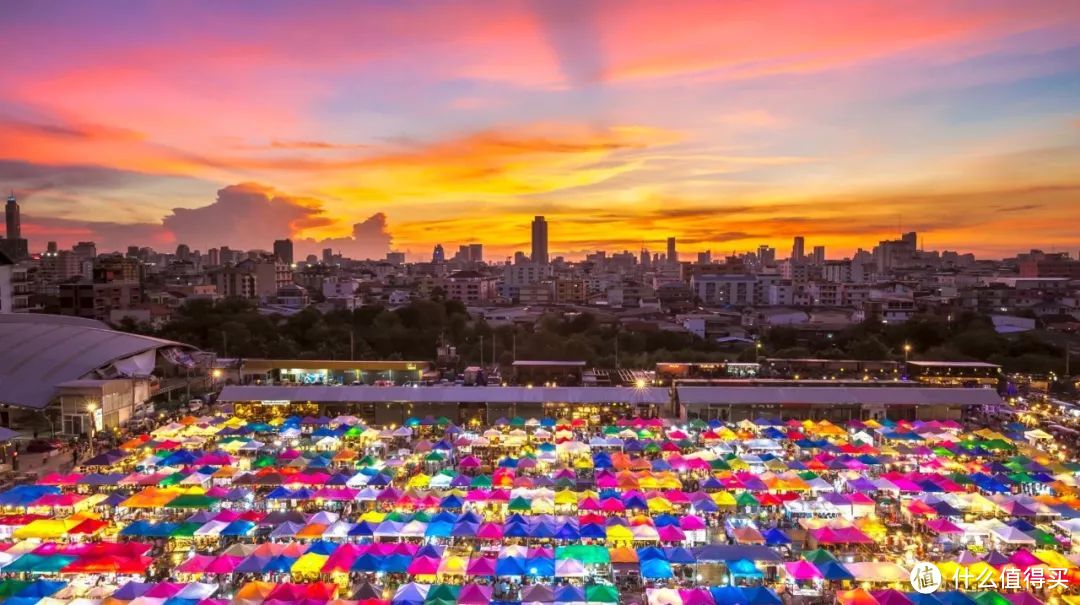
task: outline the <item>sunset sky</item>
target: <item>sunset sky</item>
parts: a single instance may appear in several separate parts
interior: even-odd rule
[[[836,258],[904,230],[919,230],[926,248],[957,249],[995,258],[1033,248],[1080,250],[1080,3],[1075,0],[860,2],[509,0],[505,1],[81,1],[5,2],[0,10],[0,187],[19,196],[32,251],[92,238],[105,251],[128,245],[269,248],[275,238],[291,236],[304,254],[328,246],[360,258],[405,250],[413,259],[430,258],[432,245],[483,242],[490,261],[527,249],[531,216],[548,216],[552,254],[579,257],[596,248],[660,250],[667,235],[677,235],[683,255],[710,248],[716,256],[772,243],[786,256],[792,236],[801,234]]]

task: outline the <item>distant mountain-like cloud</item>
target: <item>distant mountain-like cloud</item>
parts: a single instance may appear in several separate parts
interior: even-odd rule
[[[96,241],[100,250],[121,250],[130,245],[150,246],[164,252],[181,243],[202,251],[224,245],[234,249],[271,249],[274,239],[293,238],[298,254],[305,255],[328,247],[351,258],[382,258],[390,248],[392,241],[385,214],[379,212],[352,226],[351,234],[343,237],[320,238],[300,237],[305,230],[333,226],[336,221],[324,213],[322,202],[318,199],[287,194],[260,183],[240,183],[219,189],[215,200],[208,205],[192,208],[175,208],[158,223],[130,223],[74,220],[65,218],[25,216],[25,231],[35,249],[43,246],[43,241],[57,241],[63,248],[80,241]]]

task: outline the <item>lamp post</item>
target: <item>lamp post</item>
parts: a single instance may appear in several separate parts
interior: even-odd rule
[[[909,343],[905,343],[903,346],[905,364],[908,362],[910,351],[911,353],[912,347]]]
[[[95,414],[98,408],[96,404],[92,402],[86,404],[90,426],[89,437],[91,448],[92,451],[96,428],[95,418]]]

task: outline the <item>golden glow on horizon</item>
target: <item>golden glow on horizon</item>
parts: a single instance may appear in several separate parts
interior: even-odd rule
[[[1080,4],[1066,1],[972,6],[962,2],[919,3],[901,8],[875,2],[771,2],[739,4],[687,1],[665,9],[637,0],[597,5],[585,1],[565,4],[507,2],[485,7],[453,1],[431,5],[345,3],[323,11],[237,2],[227,17],[182,4],[155,6],[122,19],[106,5],[72,20],[68,9],[15,15],[0,50],[11,63],[0,75],[5,94],[0,99],[0,186],[19,192],[33,244],[97,239],[104,249],[144,242],[164,249],[181,241],[199,249],[226,243],[221,228],[203,239],[199,225],[230,224],[213,207],[190,221],[168,220],[180,209],[209,207],[218,191],[232,186],[230,204],[248,194],[267,197],[232,212],[237,247],[268,247],[275,236],[306,240],[298,254],[378,231],[413,258],[428,258],[433,244],[484,243],[490,260],[528,249],[529,223],[536,213],[548,217],[552,254],[578,257],[595,248],[662,251],[664,237],[675,235],[684,254],[710,249],[715,257],[769,243],[786,255],[792,236],[803,235],[834,258],[911,228],[921,233],[927,247],[1003,255],[1033,247],[1080,248],[1080,182],[1076,78]],[[380,215],[362,234],[353,226]],[[246,209],[265,215],[236,222]]]

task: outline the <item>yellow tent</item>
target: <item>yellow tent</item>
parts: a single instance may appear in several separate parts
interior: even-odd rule
[[[360,521],[366,521],[370,523],[380,523],[386,518],[386,513],[378,511],[371,510],[366,512],[361,516]]]
[[[78,519],[74,521],[67,519],[37,519],[26,525],[15,529],[13,536],[18,539],[38,538],[39,539],[52,539],[64,537],[70,529],[81,523],[85,519]]]
[[[439,575],[444,575],[461,576],[465,575],[468,563],[468,558],[455,555],[449,555],[442,558],[438,571]]]
[[[1039,549],[1032,551],[1032,554],[1052,568],[1065,569],[1070,569],[1076,566],[1066,557],[1060,553],[1050,550]]]
[[[319,574],[329,557],[326,555],[311,553],[306,553],[295,561],[290,570],[292,574],[315,575]]]
[[[633,536],[632,531],[627,527],[619,525],[614,525],[607,528],[607,542],[633,541]]]
[[[736,507],[736,499],[732,493],[725,491],[721,491],[719,492],[713,493],[711,497],[717,506],[724,507]]]
[[[671,502],[665,498],[661,497],[653,497],[647,501],[649,512],[659,512],[661,513],[673,511],[673,509]]]
[[[555,494],[554,502],[558,505],[576,505],[578,502],[578,494],[572,490],[564,489]]]
[[[407,488],[422,488],[428,486],[431,480],[430,476],[423,473],[419,473],[411,477],[407,483]]]

